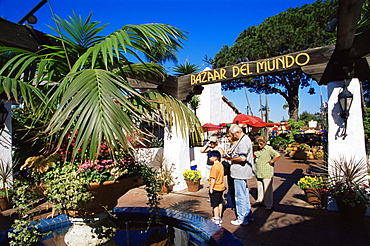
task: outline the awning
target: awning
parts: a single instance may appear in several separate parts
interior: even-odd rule
[[[205,132],[212,131],[214,131],[219,130],[224,128],[221,126],[208,123],[207,123],[202,126]]]
[[[243,124],[255,127],[265,127],[266,125],[266,123],[260,118],[256,116],[254,116],[243,114],[239,114],[234,118],[233,123],[238,124]]]
[[[280,123],[266,123],[266,125],[267,127],[280,126]]]

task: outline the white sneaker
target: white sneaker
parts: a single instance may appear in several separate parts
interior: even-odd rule
[[[236,225],[248,225],[248,222],[244,222],[241,220],[238,219],[230,221],[231,224]]]
[[[213,222],[217,225],[220,225],[222,222],[223,221],[219,218],[214,218],[214,217],[210,220]]]

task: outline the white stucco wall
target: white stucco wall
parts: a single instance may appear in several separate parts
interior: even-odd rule
[[[328,165],[329,173],[332,173],[335,167],[333,160],[339,161],[344,159],[349,163],[352,161],[357,162],[361,160],[367,161],[366,152],[364,134],[361,99],[361,90],[359,80],[355,78],[351,80],[348,89],[353,95],[353,100],[351,108],[350,107],[349,117],[347,121],[347,135],[344,139],[339,135],[342,133],[344,126],[344,119],[340,116],[341,110],[338,100],[338,96],[345,81],[333,82],[328,83],[328,98],[329,96],[328,105]],[[337,210],[337,207],[333,199],[329,196],[328,203],[328,210]],[[370,210],[369,206],[366,215],[370,216]],[[363,173],[367,174],[367,169],[363,168]]]
[[[222,97],[223,97],[221,89],[221,83],[216,83],[218,84],[203,85],[204,89],[201,95],[198,95],[200,101],[200,105],[197,111],[197,115],[202,125],[206,123],[209,123],[217,125],[221,123],[231,123],[236,115],[236,114],[232,109],[227,103],[223,101]]]
[[[201,147],[189,148],[189,143],[188,138],[183,138],[172,129],[170,132],[167,128],[165,132],[164,143],[164,149],[141,149],[136,153],[136,157],[140,160],[145,162],[149,165],[154,166],[156,170],[162,161],[168,168],[172,163],[174,164],[173,177],[175,181],[175,185],[173,187],[173,191],[179,191],[187,188],[186,184],[181,173],[186,169],[190,169],[192,165],[197,165],[197,170],[201,172],[203,179],[203,183],[207,179],[208,173],[206,166],[207,155],[199,152]],[[200,106],[197,110],[197,115],[202,125],[206,123],[209,123],[217,125],[221,123],[231,123],[236,115],[232,108],[222,99],[221,84],[204,85],[204,89],[201,95],[199,95],[200,102]],[[220,146],[226,149],[225,143],[220,143]]]
[[[175,131],[177,130],[172,126],[172,130],[165,130],[164,143],[164,150],[163,154],[166,158],[166,162],[175,164],[175,168],[173,171],[173,176],[175,179],[175,184],[173,187],[173,191],[177,191],[182,190],[188,188],[182,174],[185,169],[190,169],[190,157],[189,142],[189,138],[181,135],[181,133]]]
[[[237,114],[235,112],[227,103],[222,100],[221,105],[221,109],[222,115],[221,113],[219,123],[232,123],[233,121],[233,120]]]
[[[338,96],[344,83],[343,81],[337,82],[330,82],[328,85],[328,124],[329,128],[328,133],[328,145],[329,163],[330,165],[330,160],[335,159],[339,160],[339,158],[345,156],[348,160],[352,158],[359,160],[363,158],[366,160],[366,153],[364,137],[364,133],[362,113],[360,84],[358,79],[352,79],[347,89],[353,94],[353,100],[351,108],[350,107],[349,117],[347,121],[347,135],[344,139],[338,135],[342,132],[344,125],[344,121],[340,115],[341,111],[338,101]]]
[[[0,136],[0,157],[2,161],[3,164],[12,167],[12,137],[11,116],[11,101],[4,101],[4,105],[6,109],[7,109],[9,113],[5,122],[5,127],[3,131]]]
[[[200,101],[200,105],[198,109],[197,110],[197,115],[202,125],[206,123],[210,123],[216,125],[220,123],[219,121],[221,113],[221,103],[222,99],[221,90],[221,85],[219,84],[211,84],[209,85],[205,85],[203,86],[204,88],[201,95],[198,95]]]

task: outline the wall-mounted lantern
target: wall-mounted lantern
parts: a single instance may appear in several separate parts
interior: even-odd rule
[[[338,100],[341,110],[340,116],[344,119],[344,133],[340,136],[344,138],[343,139],[347,136],[346,132],[347,124],[347,120],[349,116],[349,112],[352,104],[353,98],[353,94],[348,90],[348,86],[349,82],[345,81],[343,88],[342,86],[342,90],[338,95]]]
[[[7,118],[9,113],[7,109],[5,108],[3,100],[0,104],[0,135],[1,135],[5,127],[5,122]]]

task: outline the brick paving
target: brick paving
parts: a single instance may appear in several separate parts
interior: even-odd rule
[[[304,194],[302,190],[296,186],[298,179],[304,175],[309,167],[309,162],[293,160],[284,156],[282,156],[275,166],[274,189],[274,209],[270,211],[265,210],[264,207],[260,207],[252,208],[253,214],[255,221],[246,226],[233,226],[229,221],[235,219],[235,215],[234,211],[230,209],[226,209],[224,213],[222,226],[231,232],[237,237],[246,245],[267,245],[271,246],[298,245],[332,246],[357,245],[370,245],[370,217],[365,217],[364,222],[359,224],[349,224],[341,221],[338,212],[324,209],[316,208],[306,202]],[[210,205],[207,201],[208,197],[208,192],[205,182],[199,191],[195,192],[189,192],[185,190],[178,192],[172,192],[164,195],[161,203],[161,207],[194,214],[208,219],[212,218]],[[119,207],[145,207],[147,200],[145,189],[140,187],[131,190],[119,199],[118,204]],[[8,229],[11,223],[10,215],[12,210],[0,212],[0,232]],[[251,195],[251,203],[255,203],[256,191],[256,184],[255,179],[251,179],[248,183]]]
[[[252,208],[253,214],[255,221],[246,226],[234,226],[229,221],[235,219],[234,210],[226,209],[224,213],[222,226],[231,232],[241,240],[244,244],[249,246],[260,245],[278,246],[291,245],[339,246],[350,245],[370,245],[370,217],[365,217],[364,223],[355,225],[342,222],[338,212],[317,208],[307,203],[305,199],[304,193],[296,184],[299,178],[306,174],[309,167],[309,162],[295,160],[282,156],[277,162],[275,166],[274,189],[274,207],[272,211],[267,211],[262,207]],[[198,192],[188,192],[187,190],[165,194],[161,203],[161,207],[191,213],[209,219],[212,217],[210,205],[207,201],[209,195],[205,182]],[[118,206],[143,206],[146,202],[145,190],[142,188],[137,188],[130,191],[119,200]],[[251,203],[255,203],[256,193],[256,183],[255,179],[251,179],[248,183],[251,195]]]

